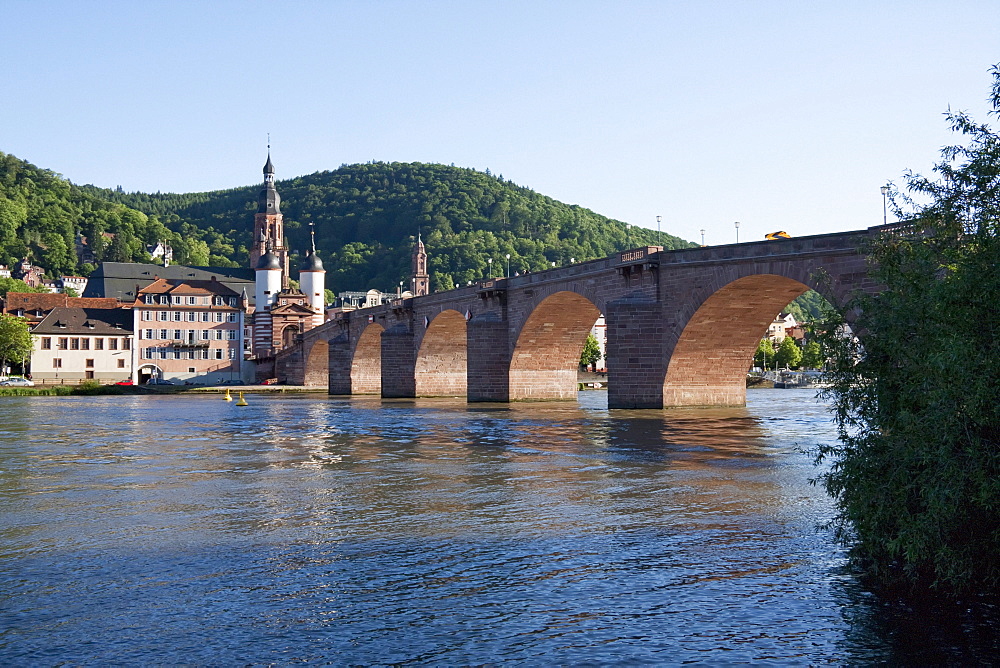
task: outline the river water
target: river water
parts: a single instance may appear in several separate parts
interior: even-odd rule
[[[953,663],[991,662],[999,649],[994,608],[917,610],[880,602],[857,583],[823,525],[832,515],[831,502],[807,480],[817,474],[808,450],[835,435],[827,410],[808,390],[750,391],[747,409],[607,411],[605,392],[582,392],[578,402],[471,406],[459,401],[252,395],[246,408],[204,395],[0,399],[0,623],[0,657],[5,665],[469,664],[614,665],[747,662],[784,664]]]

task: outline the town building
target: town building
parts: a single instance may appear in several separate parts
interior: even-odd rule
[[[108,262],[101,262],[88,278],[88,282],[81,297],[109,297],[130,304],[135,301],[138,289],[144,288],[161,278],[170,280],[185,281],[191,280],[198,281],[216,280],[240,295],[246,290],[252,297],[254,290],[254,273],[252,269],[242,268],[210,267],[198,267],[179,265],[164,266],[149,264]]]
[[[77,383],[84,380],[96,380],[107,384],[131,378],[133,370],[133,344],[132,314],[129,310],[120,308],[92,308],[58,307],[52,309],[33,329],[34,348],[31,359],[31,374],[36,383]]]
[[[71,289],[75,292],[77,296],[82,296],[85,292],[88,281],[87,277],[73,276],[67,276],[65,275],[56,280],[56,286],[59,292],[65,292],[67,288]]]
[[[160,278],[140,290],[132,308],[136,355],[134,381],[140,384],[154,378],[169,380],[176,383],[215,384],[251,380],[243,375],[249,369],[244,363],[244,330],[248,299],[216,280],[181,280]]]
[[[40,267],[31,264],[26,257],[22,262],[15,266],[11,273],[11,277],[21,280],[30,287],[41,287],[44,276],[44,270]]]
[[[0,309],[4,313],[25,318],[31,327],[37,325],[53,310],[57,308],[112,309],[122,306],[116,299],[71,297],[63,293],[31,293],[9,292],[0,305]]]
[[[767,336],[773,343],[779,343],[788,336],[792,335],[792,331],[798,326],[795,317],[789,313],[779,313],[768,327]]]

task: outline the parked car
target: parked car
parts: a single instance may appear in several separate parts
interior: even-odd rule
[[[174,385],[174,382],[167,379],[157,378],[151,378],[145,383],[148,385]]]
[[[134,385],[134,381],[131,379],[127,379],[116,382],[115,385],[128,386]]]
[[[10,377],[0,381],[0,386],[7,386],[14,387],[18,386],[23,387],[27,387],[34,386],[34,382],[22,377]]]

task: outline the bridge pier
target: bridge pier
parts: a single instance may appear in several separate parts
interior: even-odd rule
[[[607,302],[605,316],[607,325],[608,349],[608,408],[660,408],[664,407],[663,386],[667,356],[665,349],[665,326],[662,304],[643,298],[629,298]]]
[[[351,379],[352,357],[351,343],[348,335],[345,331],[329,342],[328,391],[332,395],[348,395],[352,394]]]
[[[509,376],[510,362],[509,325],[496,314],[489,313],[473,317],[467,324],[467,401],[472,402],[508,402],[510,398]]]
[[[407,398],[416,396],[415,376],[416,352],[414,345],[414,335],[411,329],[404,323],[400,323],[382,333],[381,338],[381,397],[386,398]]]

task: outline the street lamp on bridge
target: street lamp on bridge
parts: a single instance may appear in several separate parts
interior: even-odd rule
[[[737,221],[733,224],[735,225],[736,235],[736,242],[738,245],[739,241],[739,233],[740,223],[741,222]]]
[[[883,224],[886,225],[887,223],[887,195],[890,189],[886,184],[879,189],[883,197]]]
[[[701,235],[701,244],[704,248],[705,244],[705,234],[706,230],[705,229],[701,229],[700,231]]]

